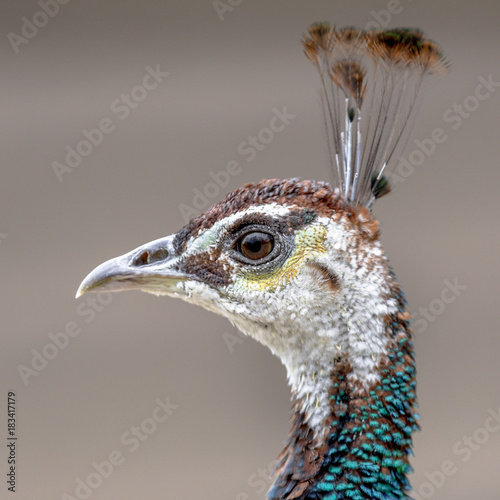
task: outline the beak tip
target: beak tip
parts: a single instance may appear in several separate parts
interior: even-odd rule
[[[107,284],[116,272],[117,267],[115,264],[116,259],[112,259],[98,266],[88,274],[80,284],[76,293],[75,298],[77,299],[89,291],[100,291],[105,288]]]
[[[77,299],[83,295],[87,290],[85,286],[84,287],[84,282],[81,283],[76,293],[75,298],[76,299]]]

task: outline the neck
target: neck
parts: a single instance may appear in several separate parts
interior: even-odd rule
[[[331,349],[321,349],[322,353],[329,352],[329,365],[326,369],[323,355],[292,374],[288,365],[289,376],[295,396],[293,426],[276,470],[273,485],[268,493],[268,499],[312,499],[329,498],[337,500],[348,499],[387,499],[405,498],[409,485],[406,475],[411,469],[408,459],[411,448],[411,433],[418,428],[415,412],[415,368],[409,323],[409,315],[405,310],[404,298],[396,283],[391,282],[391,302],[397,306],[383,316],[384,351],[363,361],[361,354],[352,351],[361,348],[350,343],[348,349],[337,344]],[[365,328],[374,326],[374,321],[364,324],[365,331],[354,334],[358,343],[363,344],[378,333]],[[360,363],[369,365],[367,369],[371,376],[360,377]]]

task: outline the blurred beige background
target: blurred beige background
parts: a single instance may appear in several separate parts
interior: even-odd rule
[[[17,393],[18,455],[17,495],[9,497],[6,482],[0,486],[0,498],[35,499],[175,499],[252,500],[264,497],[265,477],[287,434],[290,403],[284,368],[266,349],[250,340],[239,341],[236,331],[221,318],[185,303],[133,292],[91,303],[92,296],[73,299],[80,281],[96,265],[152,239],[172,233],[185,224],[180,207],[193,204],[194,189],[201,189],[233,159],[244,167],[210,202],[244,183],[264,178],[298,176],[329,180],[315,72],[302,53],[300,35],[311,22],[327,19],[338,25],[417,26],[440,43],[454,66],[451,74],[428,90],[413,136],[423,142],[439,126],[447,136],[393,192],[374,207],[383,227],[383,242],[419,322],[416,340],[422,431],[416,435],[413,483],[420,498],[493,500],[500,498],[500,424],[491,417],[500,411],[498,301],[500,147],[498,121],[500,109],[499,4],[496,0],[443,2],[399,0],[367,1],[222,1],[217,3],[196,1],[73,1],[45,6],[54,17],[44,16],[40,1],[4,2],[1,9],[1,135],[0,232],[1,302],[0,413],[2,478],[7,472],[7,391]],[[250,163],[237,147],[268,124],[275,108],[297,115]],[[75,148],[103,120],[109,131],[89,153],[76,168],[57,177],[52,162],[65,163],[66,147]],[[80,331],[63,349],[50,350],[51,338],[65,329]],[[178,405],[165,422],[155,423],[157,398]],[[22,378],[18,369],[31,368],[34,351],[54,358],[36,371]],[[152,90],[139,89],[149,67],[166,73]],[[114,453],[122,462],[99,476],[93,463],[102,463]],[[481,77],[491,82],[481,101],[473,97]],[[91,483],[92,490],[78,489],[78,478]],[[132,440],[133,426],[149,432]],[[124,105],[121,95],[132,93],[137,98]],[[412,141],[405,157],[418,148]]]

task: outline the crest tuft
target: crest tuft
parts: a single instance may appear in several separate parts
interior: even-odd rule
[[[321,92],[328,143],[330,161],[335,177],[335,182],[343,196],[349,202],[370,207],[375,199],[390,191],[388,175],[398,161],[407,143],[416,112],[423,83],[428,77],[446,73],[449,65],[436,43],[426,38],[420,30],[403,28],[399,29],[366,31],[351,27],[338,29],[326,23],[318,23],[311,26],[303,39],[304,50],[307,58],[318,68],[322,85]]]

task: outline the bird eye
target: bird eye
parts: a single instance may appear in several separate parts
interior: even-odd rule
[[[268,256],[272,251],[274,247],[274,239],[272,235],[261,232],[252,232],[246,234],[239,240],[237,248],[240,253],[246,258],[253,261],[260,260]]]

